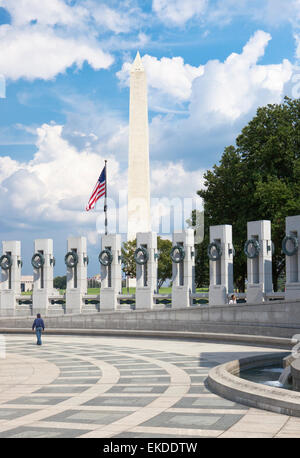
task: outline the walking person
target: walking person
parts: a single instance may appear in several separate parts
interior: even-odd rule
[[[42,319],[40,314],[38,312],[37,317],[34,321],[32,327],[32,331],[36,330],[37,341],[37,345],[42,345],[41,335],[45,328],[43,319]]]

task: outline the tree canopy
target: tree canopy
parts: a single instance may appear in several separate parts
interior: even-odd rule
[[[67,279],[66,275],[64,276],[58,276],[54,278],[53,282],[54,288],[59,289],[66,289]]]
[[[164,282],[172,277],[172,262],[170,257],[170,253],[172,248],[172,242],[167,239],[163,239],[158,235],[157,242],[157,246],[159,253],[158,266],[158,270],[157,274],[158,278],[158,288],[160,288]],[[134,259],[134,254],[136,247],[136,239],[132,241],[124,242],[122,249],[123,270],[128,277],[132,278],[136,278],[136,263]]]
[[[284,256],[281,250],[281,242],[285,233],[285,217],[300,214],[300,99],[292,100],[286,97],[282,104],[270,104],[257,110],[256,116],[244,128],[236,140],[236,146],[230,146],[226,147],[219,164],[214,166],[212,170],[208,170],[204,176],[205,180],[205,189],[197,191],[204,200],[206,243],[209,225],[228,224],[233,224],[233,241],[236,253],[234,265],[234,279],[238,288],[243,289],[244,282],[246,277],[246,258],[243,252],[243,248],[247,235],[247,221],[272,220],[272,239],[275,245],[275,252],[273,258],[273,283],[276,291],[278,279],[284,268]]]

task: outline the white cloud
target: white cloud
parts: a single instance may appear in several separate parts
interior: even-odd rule
[[[283,23],[290,23],[294,26],[298,27],[300,24],[300,0],[289,0],[288,2],[285,0],[267,0],[263,8],[261,8],[261,4],[257,7],[256,12],[256,17],[269,24],[277,26]]]
[[[70,2],[66,0],[17,0],[0,0],[0,6],[6,9],[11,16],[11,23],[0,25],[0,72],[7,78],[14,80],[21,78],[32,80],[38,78],[46,80],[55,78],[58,74],[63,73],[73,65],[80,69],[85,61],[95,70],[106,69],[113,63],[114,59],[110,52],[112,50],[128,49],[142,47],[150,40],[147,34],[142,31],[146,20],[149,25],[149,16],[143,12],[133,1],[129,0],[114,9],[107,1],[87,0],[80,2]],[[121,39],[119,34],[126,34]]]
[[[1,75],[0,73],[0,98],[5,98],[6,96],[6,83],[4,75]]]
[[[166,107],[190,101],[190,114],[194,116],[197,112],[205,121],[205,115],[212,114],[234,120],[250,112],[259,105],[267,103],[277,103],[281,100],[285,84],[292,78],[293,65],[285,58],[281,64],[271,65],[262,65],[258,62],[264,54],[272,35],[263,31],[257,31],[245,45],[241,54],[233,53],[223,62],[216,60],[210,60],[206,64],[195,67],[185,63],[182,57],[164,58],[159,59],[148,54],[142,57],[147,76],[149,95],[149,104],[152,109],[163,112],[173,112]],[[125,62],[117,75],[121,83],[128,86],[131,63]]]
[[[83,37],[73,38],[66,38],[58,35],[52,28],[42,29],[37,26],[32,27],[28,26],[18,29],[10,25],[2,25],[0,28],[0,44],[1,48],[0,59],[0,69],[4,76],[13,80],[23,77],[32,80],[36,78],[49,79],[54,78],[57,74],[62,73],[69,67],[75,63],[80,69],[85,60],[96,70],[103,68],[107,68],[112,64],[113,60],[112,56],[103,52],[97,42],[92,39],[88,40]]]
[[[293,74],[293,65],[286,59],[279,64],[273,65],[265,65],[259,64],[259,60],[263,55],[270,40],[270,35],[262,31],[258,31],[249,40],[240,54],[233,53],[223,62],[216,60],[208,61],[203,67],[203,74],[193,79],[188,108],[188,115],[181,119],[170,114],[166,116],[161,114],[152,118],[150,129],[150,150],[153,158],[163,157],[167,160],[173,158],[184,159],[185,164],[199,164],[196,168],[209,166],[218,160],[224,147],[234,143],[237,135],[255,114],[258,107],[273,103],[280,103],[285,95],[286,85],[290,84]]]
[[[168,198],[195,197],[196,191],[202,187],[204,181],[203,179],[204,169],[198,169],[187,172],[182,161],[178,162],[163,162],[157,161],[152,164],[151,177],[151,191],[153,196],[160,196]]]
[[[110,8],[106,5],[102,5],[95,10],[94,9],[93,16],[99,26],[104,26],[104,27],[118,34],[121,33],[129,33],[131,26],[131,22],[127,15],[122,14]]]
[[[293,27],[299,28],[300,24],[300,0],[216,0],[186,0],[182,1],[178,0],[152,0],[152,8],[154,12],[166,25],[175,26],[184,26],[188,20],[194,19],[198,20],[207,25],[213,24],[222,26],[230,24],[235,18],[245,17],[253,21],[277,27],[282,24],[287,23],[292,24]]]
[[[0,158],[0,213],[5,216],[6,225],[42,230],[55,225],[55,231],[60,230],[64,231],[71,230],[76,233],[89,234],[90,243],[96,240],[95,234],[96,228],[102,227],[103,223],[100,217],[100,224],[96,219],[103,214],[99,212],[86,212],[85,207],[104,163],[104,157],[97,152],[86,149],[79,150],[63,138],[63,126],[44,124],[37,129],[37,151],[32,160],[23,163],[12,160],[9,156]],[[156,197],[182,196],[182,189],[186,197],[194,196],[199,187],[202,176],[202,170],[190,172],[184,169],[183,164],[165,163],[153,163],[151,175],[152,191]],[[111,208],[119,206],[119,193],[127,190],[127,168],[121,168],[118,161],[114,155],[105,156],[108,161],[108,181],[109,197],[112,203]],[[115,217],[111,212],[111,223]]]
[[[90,0],[85,4],[89,11],[91,16],[97,25],[118,34],[123,33],[131,33],[135,30],[141,28],[143,22],[146,16],[140,9],[132,5],[127,1],[124,6],[121,2],[116,10],[114,9],[104,3],[100,3],[96,0]]]
[[[152,5],[153,10],[161,20],[168,24],[174,24],[179,26],[183,25],[190,19],[195,16],[201,16],[205,12],[207,4],[207,0],[173,0],[171,1],[167,0],[153,0]]]
[[[150,36],[149,36],[143,32],[140,32],[136,35],[131,36],[125,35],[126,36],[120,35],[110,35],[108,39],[101,40],[101,46],[102,48],[112,52],[113,51],[128,53],[128,51],[132,49],[136,52],[137,49],[143,49],[150,41]]]
[[[166,235],[171,233],[174,230],[183,230],[186,226],[186,221],[191,215],[193,209],[199,210],[203,208],[202,200],[196,194],[197,190],[203,188],[204,182],[203,174],[205,173],[205,169],[198,169],[190,171],[186,171],[182,161],[178,162],[155,162],[152,164],[151,179],[151,192],[152,200],[151,204],[152,224],[152,228],[157,232],[161,232]]]
[[[93,0],[72,4],[63,0],[46,0],[42,2],[38,0],[0,0],[0,6],[5,7],[12,17],[11,24],[4,24],[0,26],[0,72],[7,78],[14,80],[21,78],[32,80],[39,78],[47,80],[52,78],[74,65],[80,68],[86,60],[94,70],[106,69],[112,64],[114,60],[107,50],[114,47],[114,35],[122,33],[131,34],[129,45],[134,46],[138,45],[143,46],[148,40],[147,34],[140,31],[141,23],[145,20],[145,16],[138,7],[131,6],[127,1],[127,8],[114,9],[103,2],[101,4]],[[98,38],[107,31],[111,33],[102,43]],[[125,50],[126,45],[124,41],[123,45]]]
[[[162,103],[162,98],[168,95],[169,101],[173,104],[184,102],[190,99],[192,87],[192,83],[195,78],[203,74],[204,70],[204,66],[195,67],[184,63],[183,57],[176,57],[170,58],[162,57],[160,60],[155,57],[146,55],[141,58],[146,72],[149,91],[150,107],[157,106]],[[122,85],[129,86],[129,76],[132,63],[126,61],[117,75]]]
[[[102,156],[108,153],[114,155],[122,165],[127,164],[128,152],[128,119],[124,120],[120,113],[105,107],[100,107],[97,101],[91,100],[79,93],[73,92],[63,91],[59,93],[59,98],[65,107],[62,113],[66,116],[67,121],[64,127],[64,137],[73,145],[80,150],[84,148],[98,153]],[[87,145],[87,140],[91,144]]]
[[[203,75],[194,80],[192,101],[190,107],[191,113],[197,113],[201,116],[207,113],[215,113],[229,119],[234,120],[250,112],[258,106],[270,103],[277,103],[281,101],[285,84],[291,79],[293,70],[292,64],[286,59],[280,64],[274,65],[258,65],[259,58],[263,56],[267,45],[271,38],[270,34],[261,31],[257,31],[244,47],[241,54],[232,53],[223,63],[218,61],[210,61],[205,65]]]
[[[78,5],[72,7],[68,5],[62,0],[43,0],[42,2],[39,0],[18,0],[17,2],[14,0],[1,0],[0,5],[9,11],[12,17],[12,22],[14,26],[22,26],[28,24],[32,21],[36,21],[41,25],[62,25],[75,26],[77,27],[81,25],[87,17],[88,13],[86,9]]]
[[[104,0],[101,4],[98,0],[86,0],[83,2],[77,2],[72,5],[66,0],[17,0],[0,0],[0,5],[9,11],[12,17],[12,24],[17,27],[25,26],[35,22],[40,25],[45,26],[62,26],[73,29],[80,30],[84,30],[97,35],[109,30],[117,34],[122,33],[128,33],[141,28],[142,23],[147,16],[139,8],[130,4],[130,1],[126,1],[125,5],[118,5],[118,9],[114,9],[106,4]]]
[[[104,158],[93,152],[79,151],[62,138],[62,126],[43,124],[37,131],[38,140],[36,145],[38,149],[32,160],[26,163],[19,163],[8,157],[1,158],[0,194],[2,198],[0,206],[2,212],[9,209],[10,217],[19,219],[23,222],[39,223],[44,224],[48,222],[73,222],[89,224],[95,219],[95,215],[86,213],[84,209],[90,194],[104,163]],[[110,178],[112,186],[121,180],[117,162],[114,158],[110,158]],[[66,208],[65,203],[66,199],[73,203]]]
[[[0,157],[0,184],[7,178],[12,174],[16,172],[20,167],[20,164],[16,161],[12,159],[8,156],[3,156],[5,157]]]
[[[294,36],[296,43],[296,48],[295,55],[297,59],[300,59],[300,33],[295,33]]]

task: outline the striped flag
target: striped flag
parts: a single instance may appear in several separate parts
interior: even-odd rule
[[[102,171],[100,176],[98,179],[88,203],[86,207],[86,211],[88,211],[94,208],[96,203],[101,197],[106,195],[106,166],[105,166]]]

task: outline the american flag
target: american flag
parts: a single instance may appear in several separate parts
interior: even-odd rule
[[[106,166],[105,166],[102,171],[93,190],[92,194],[86,207],[86,211],[88,211],[94,208],[97,201],[103,196],[105,196],[106,192]]]

